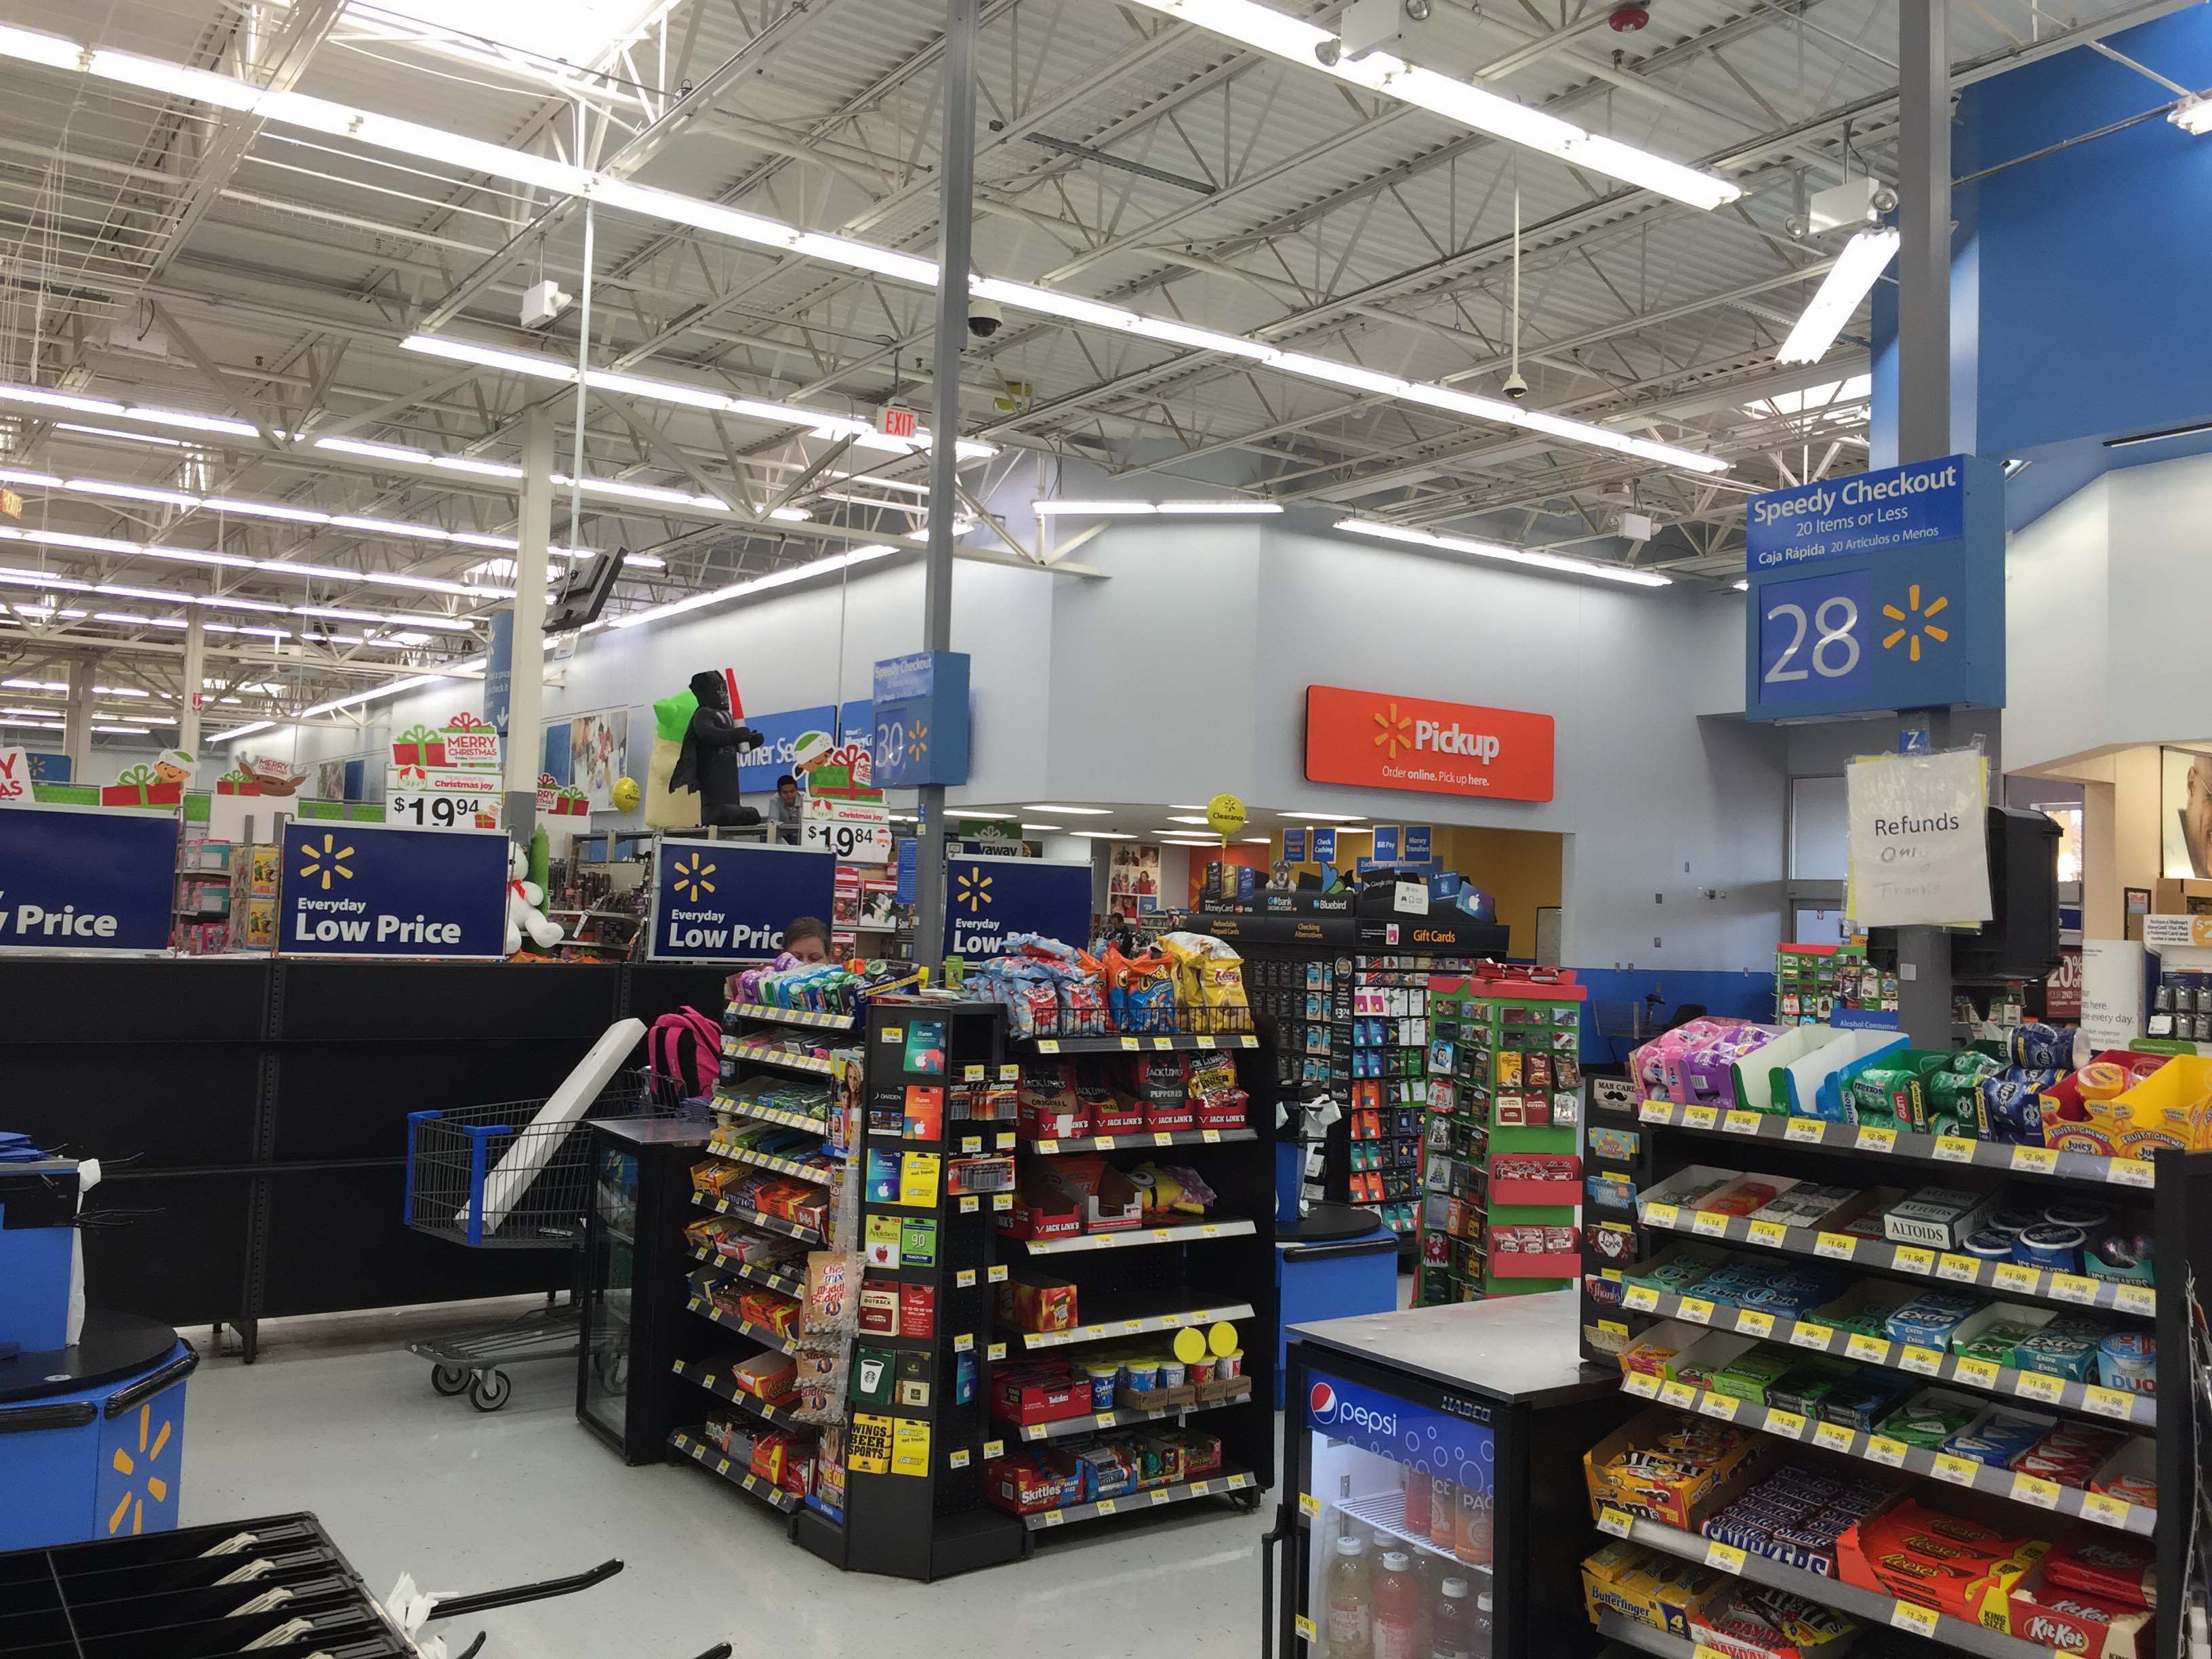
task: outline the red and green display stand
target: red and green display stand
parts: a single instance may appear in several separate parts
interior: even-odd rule
[[[1577,1143],[1580,1086],[1578,1042],[1583,989],[1568,971],[1501,968],[1474,976],[1437,976],[1431,981],[1431,1097],[1423,1148],[1417,1307],[1562,1288],[1580,1272],[1576,1224],[1582,1183]]]

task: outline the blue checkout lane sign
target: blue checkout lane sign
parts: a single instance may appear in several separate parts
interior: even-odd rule
[[[795,918],[809,915],[828,922],[832,913],[836,860],[830,854],[772,844],[663,838],[657,843],[647,953],[651,960],[701,963],[739,962],[772,957],[783,948],[785,927]]]
[[[972,960],[1006,953],[1010,935],[1030,933],[1080,947],[1089,942],[1093,875],[1091,865],[1018,858],[962,856],[948,859],[947,904],[944,938],[944,952]]]
[[[873,782],[879,787],[962,784],[967,781],[969,761],[969,659],[965,653],[935,651],[879,660],[874,665],[872,702]]]
[[[1840,717],[1924,707],[2001,706],[2004,700],[2003,480],[1999,463],[1960,455],[1752,496],[1747,505],[1747,715],[1754,720]]]
[[[459,960],[499,959],[504,956],[510,841],[504,835],[421,830],[321,819],[292,820],[284,825],[276,933],[278,955],[288,957],[404,957]]]
[[[124,954],[164,951],[170,942],[178,837],[176,821],[167,813],[18,804],[0,807],[0,951],[95,951]]]

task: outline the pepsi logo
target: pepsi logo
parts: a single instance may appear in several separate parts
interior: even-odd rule
[[[1336,1397],[1333,1388],[1325,1382],[1316,1382],[1310,1389],[1309,1401],[1310,1416],[1316,1421],[1333,1420],[1336,1411]]]
[[[1326,1381],[1315,1381],[1309,1395],[1309,1421],[1316,1426],[1334,1425],[1353,1427],[1378,1437],[1395,1439],[1398,1433],[1398,1420],[1395,1413],[1376,1410],[1354,1400],[1340,1397],[1334,1385]]]

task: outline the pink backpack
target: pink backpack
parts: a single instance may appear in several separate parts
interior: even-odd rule
[[[648,1032],[647,1048],[655,1093],[665,1103],[703,1098],[712,1094],[720,1076],[720,1026],[694,1008],[688,1006],[657,1018]]]

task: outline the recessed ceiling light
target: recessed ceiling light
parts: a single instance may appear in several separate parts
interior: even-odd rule
[[[1280,816],[1290,818],[1343,823],[1358,823],[1364,815],[1350,815],[1322,811],[1285,811]]]
[[[1044,814],[1088,816],[1111,816],[1112,809],[1060,805],[1033,804],[1024,809]]]
[[[1273,837],[1265,836],[1242,837],[1242,844],[1273,845]]]
[[[1210,819],[1200,814],[1196,816],[1184,815],[1170,815],[1168,821],[1172,823],[1210,827]]]

